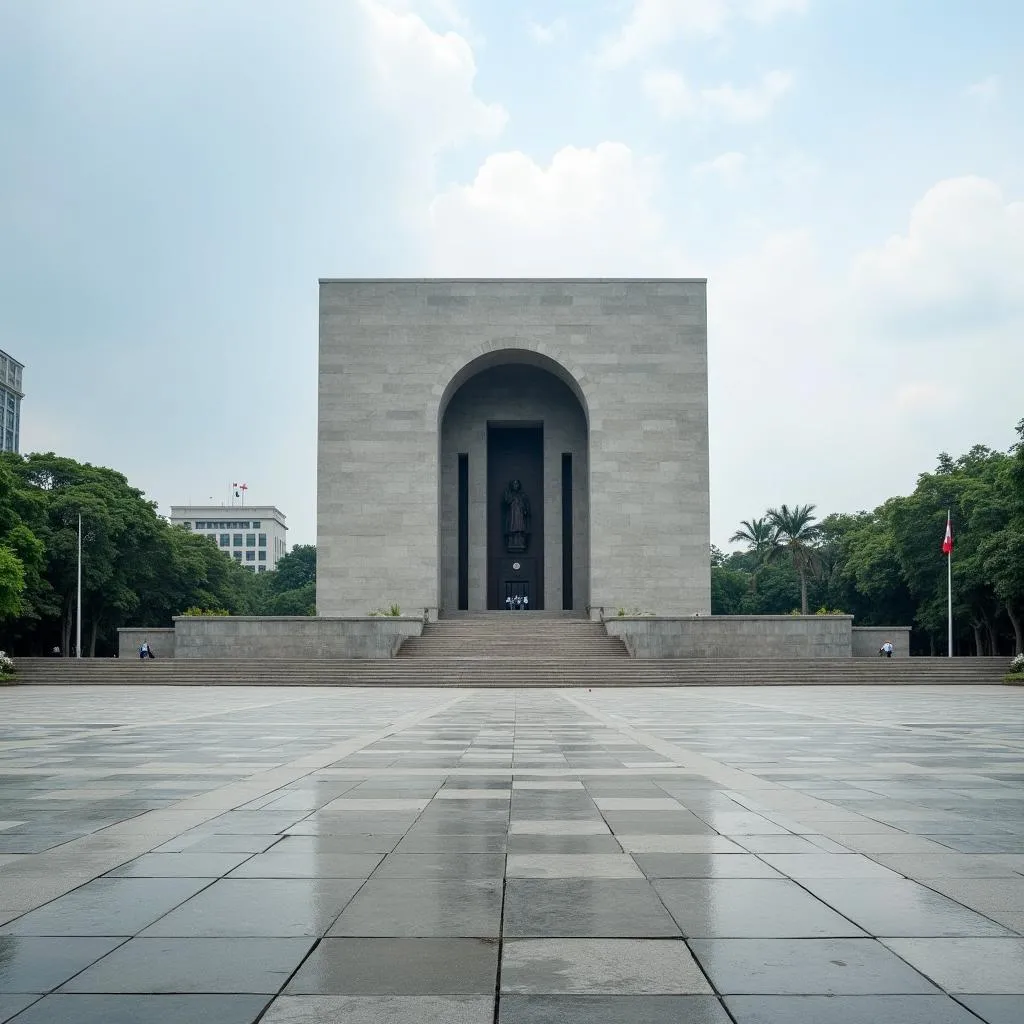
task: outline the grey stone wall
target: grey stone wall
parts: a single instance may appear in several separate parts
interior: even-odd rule
[[[118,654],[120,658],[138,658],[138,652],[143,642],[148,642],[157,660],[174,657],[175,639],[175,628],[118,628]]]
[[[376,616],[342,618],[290,617],[184,616],[175,618],[175,657],[179,659],[223,659],[230,660],[260,658],[273,659],[373,659],[394,657],[404,637],[421,635],[423,624],[422,618]]]
[[[857,657],[878,657],[879,647],[888,640],[894,645],[893,657],[905,658],[910,656],[910,626],[887,626],[873,627],[852,627],[852,656]]]
[[[487,609],[487,423],[491,421],[543,421],[544,475],[544,572],[545,610],[562,610],[562,565],[561,454],[569,451],[573,456],[573,597],[576,610],[583,612],[589,603],[589,534],[587,436],[585,417],[577,399],[562,382],[547,372],[531,366],[512,366],[483,372],[469,379],[452,399],[443,417],[441,444],[441,470],[440,607],[445,610],[457,610],[458,589],[457,512],[459,452],[469,455],[469,610]]]
[[[655,617],[612,617],[605,620],[609,635],[622,637],[631,655],[637,658],[758,658],[767,659],[850,658],[852,649],[852,616],[703,616],[679,618]]]
[[[589,428],[590,602],[601,607],[637,607],[674,616],[710,611],[706,287],[703,280],[381,280],[321,282],[318,456],[318,612],[322,615],[357,615],[395,600],[410,611],[439,607],[441,540],[438,535],[440,421],[450,398],[475,371],[506,362],[527,362],[555,372],[582,401]]]

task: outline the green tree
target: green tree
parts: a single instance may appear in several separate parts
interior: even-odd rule
[[[751,592],[756,591],[759,575],[766,565],[774,559],[779,549],[779,530],[767,517],[741,521],[740,527],[730,538],[730,543],[745,543],[752,558],[752,567],[750,571],[749,585]]]
[[[6,620],[18,615],[22,607],[22,597],[25,587],[25,569],[20,559],[7,545],[0,545],[0,620]]]
[[[800,580],[800,606],[802,614],[807,615],[809,611],[807,581],[817,562],[817,552],[815,546],[820,536],[820,526],[816,525],[815,504],[796,505],[791,509],[785,503],[777,508],[769,509],[766,515],[767,521],[777,532],[777,541],[788,554]]]

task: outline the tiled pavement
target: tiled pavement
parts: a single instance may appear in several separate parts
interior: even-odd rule
[[[920,1024],[1021,1024],[1024,1013],[1024,691],[993,688],[814,688],[729,690],[417,691],[226,689],[0,689],[0,1022],[94,1024],[320,1024],[555,1024]]]

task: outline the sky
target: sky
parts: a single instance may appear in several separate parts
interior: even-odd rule
[[[231,482],[247,482],[249,504],[276,504],[288,515],[290,544],[315,542],[318,278],[350,276],[707,276],[712,540],[724,548],[739,522],[780,503],[816,503],[819,514],[872,508],[891,495],[908,493],[941,451],[1010,447],[1024,409],[1024,5],[1011,0],[345,0],[5,0],[0,6],[0,346],[26,364],[21,447],[114,467],[161,505],[229,501]]]

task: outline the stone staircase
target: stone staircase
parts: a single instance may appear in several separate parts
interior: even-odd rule
[[[425,624],[422,636],[405,639],[398,653],[399,658],[532,660],[541,660],[552,663],[568,660],[603,658],[628,658],[628,652],[621,638],[609,636],[603,623],[568,617],[548,618],[531,612],[494,612],[489,614],[465,615]]]
[[[557,656],[550,653],[551,640],[544,638],[517,656],[472,656],[469,640],[459,656],[409,653],[394,659],[371,661],[294,659],[224,660],[54,659],[17,659],[17,683],[43,685],[169,685],[487,687],[723,686],[782,685],[945,685],[1000,684],[1007,669],[1007,658],[814,659],[810,660],[700,659],[676,661],[637,660],[614,654]]]

